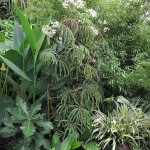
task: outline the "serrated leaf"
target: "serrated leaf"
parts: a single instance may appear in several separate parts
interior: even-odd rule
[[[50,142],[45,138],[43,136],[39,135],[37,137],[38,142],[40,142],[39,145],[43,145],[43,146],[46,150],[50,150],[51,148]],[[39,139],[39,140],[38,141],[38,139]]]
[[[23,130],[23,134],[26,136],[24,137],[28,137],[34,134],[35,130],[35,127],[33,123],[29,120],[30,121],[26,121],[23,125],[24,126],[19,127]]]
[[[10,137],[15,136],[17,132],[17,130],[11,128],[5,127],[1,129],[0,130],[0,136],[3,137],[7,138]]]
[[[13,101],[9,96],[5,95],[1,98],[0,99],[0,122],[4,120],[2,119],[5,119],[8,115],[8,111],[7,110],[8,108],[12,108],[14,106],[14,102]]]
[[[85,150],[99,150],[99,149],[96,142],[92,141],[91,142],[84,144],[83,147]]]
[[[20,110],[20,109],[16,107],[17,108],[8,109],[8,111],[12,116],[18,120],[21,120],[19,121],[24,120],[29,118]]]
[[[52,138],[52,145],[53,147],[57,145],[56,144],[60,142],[58,132],[55,132]]]
[[[18,97],[17,96],[16,102],[16,106],[17,106],[22,109],[22,110],[29,118],[29,113],[28,109],[27,104],[22,98]]]
[[[35,102],[31,107],[30,115],[31,117],[35,115],[40,109],[41,111],[41,103],[37,102]]]
[[[62,143],[60,147],[60,150],[70,150],[71,148],[71,146],[74,140],[74,136],[72,135],[71,135],[67,137]]]
[[[38,121],[37,124],[38,125],[41,127],[42,127],[47,131],[51,131],[53,128],[53,124],[51,122],[47,121]]]

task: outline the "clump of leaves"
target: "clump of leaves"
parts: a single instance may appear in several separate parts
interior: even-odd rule
[[[50,147],[51,147],[49,142],[45,137],[45,135],[48,135],[51,131],[53,128],[53,124],[45,119],[44,118],[44,114],[39,113],[39,112],[41,108],[41,104],[38,102],[35,103],[29,107],[28,107],[26,102],[22,99],[18,97],[16,100],[16,104],[15,102],[16,107],[8,109],[10,116],[5,119],[3,123],[4,123],[4,127],[0,129],[0,134],[1,136],[6,138],[10,137],[14,137],[14,136],[18,137],[17,142],[14,142],[13,149],[23,149],[25,148],[27,150],[39,150],[42,146],[46,149],[50,149]]]
[[[145,122],[147,119],[147,118],[141,109],[131,109],[129,108],[125,105],[120,105],[122,106],[118,106],[117,110],[115,110],[110,114],[107,116],[100,111],[96,111],[96,113],[93,118],[94,118],[93,125],[94,128],[93,133],[94,138],[96,138],[99,142],[100,147],[103,149],[110,147],[113,149],[111,150],[115,150],[118,145],[122,144],[130,147],[130,149],[141,148],[139,143],[142,141],[142,143],[145,143],[145,140],[149,134],[149,127],[148,129]]]
[[[102,94],[100,89],[99,78],[99,70],[97,66],[99,63],[97,56],[95,56],[95,50],[90,47],[88,43],[94,39],[93,31],[84,24],[81,25],[74,21],[74,19],[69,18],[68,23],[64,24],[60,22],[55,35],[51,38],[48,37],[50,48],[46,49],[41,52],[40,59],[41,63],[45,69],[45,73],[43,70],[44,75],[49,73],[51,80],[51,84],[54,85],[61,82],[65,81],[61,89],[56,91],[56,95],[58,102],[55,106],[56,106],[56,112],[54,113],[55,121],[58,127],[65,130],[63,135],[65,138],[67,134],[76,134],[77,139],[79,137],[79,133],[83,133],[86,127],[90,130],[92,122],[92,111],[98,107],[102,99]],[[74,33],[73,26],[70,26],[70,22],[75,22],[76,26],[80,26],[76,29]],[[67,22],[67,19],[64,20]]]

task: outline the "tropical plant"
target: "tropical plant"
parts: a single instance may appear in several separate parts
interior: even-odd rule
[[[54,101],[53,99],[57,98],[56,112],[54,112],[55,120],[58,126],[65,129],[64,138],[68,134],[76,133],[76,138],[80,138],[78,133],[84,132],[84,129],[87,128],[90,130],[92,119],[91,121],[92,112],[95,108],[99,106],[99,105],[102,100],[102,94],[101,87],[99,83],[99,73],[100,71],[98,67],[100,64],[100,62],[96,55],[96,50],[90,46],[89,41],[93,41],[95,36],[92,30],[89,25],[82,23],[78,23],[78,21],[74,19],[69,18],[69,19],[64,18],[60,23],[56,21],[51,22],[50,26],[44,26],[42,30],[47,36],[48,42],[50,46],[45,50],[41,52],[40,56],[40,60],[42,65],[45,70],[45,72],[43,68],[43,74],[50,74],[50,85],[54,85],[60,83],[62,88],[56,92],[54,87],[51,88],[51,91],[55,91],[54,98],[52,96],[52,101]],[[98,62],[95,65],[94,62]],[[68,120],[68,114],[70,115]]]
[[[50,133],[53,128],[53,127],[52,123],[44,119],[44,114],[39,113],[39,112],[41,109],[41,104],[38,102],[35,103],[29,107],[26,102],[22,99],[18,97],[15,104],[16,107],[8,109],[9,117],[6,117],[3,122],[5,127],[1,128],[0,130],[0,134],[1,136],[6,138],[10,137],[14,137],[17,138],[17,142],[13,141],[13,149],[27,149],[32,150],[30,149],[36,150],[40,149],[42,146],[46,149],[50,149],[50,147],[51,147],[49,142],[45,137],[45,135],[51,134]]]
[[[93,133],[93,137],[99,141],[99,146],[103,149],[113,148],[111,149],[114,150],[116,149],[118,145],[125,145],[124,146],[134,150],[135,149],[137,148],[142,149],[142,148],[139,143],[141,142],[145,143],[146,141],[147,135],[149,138],[149,126],[148,128],[145,122],[147,119],[147,118],[140,108],[134,108],[132,109],[130,108],[126,105],[121,105],[117,107],[117,110],[114,110],[110,115],[109,113],[107,117],[105,114],[100,111],[96,111],[94,116],[93,117],[93,126],[94,128]],[[142,131],[143,133],[143,134],[141,133]]]

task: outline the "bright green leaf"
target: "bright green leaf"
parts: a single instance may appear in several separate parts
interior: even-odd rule
[[[34,134],[35,130],[35,127],[33,123],[29,120],[30,121],[26,121],[23,125],[24,126],[19,127],[23,130],[23,134],[27,137],[28,137]]]

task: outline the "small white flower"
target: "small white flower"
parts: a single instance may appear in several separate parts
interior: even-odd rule
[[[96,28],[92,26],[90,27],[92,31],[94,36],[97,36],[99,33],[98,29],[96,29]]]
[[[70,3],[66,0],[65,0],[62,5],[63,5],[64,8],[68,8],[69,4]]]
[[[51,24],[53,28],[58,28],[59,26],[59,22],[57,21],[53,21]]]
[[[110,30],[108,27],[105,27],[103,31],[106,32]]]
[[[92,9],[88,9],[87,12],[91,17],[96,17],[97,15],[96,11]]]
[[[105,20],[104,19],[103,24],[107,24],[107,21]]]
[[[75,6],[77,8],[83,8],[85,6],[85,2],[82,0],[65,0],[62,5],[63,5],[64,8],[69,8],[67,7],[71,4]]]
[[[83,8],[85,6],[85,2],[82,0],[77,0],[74,2],[74,6],[78,8]]]
[[[56,30],[50,26],[47,25],[42,27],[42,32],[47,36],[51,38],[56,34]]]
[[[98,23],[102,24],[103,23],[99,18]]]

